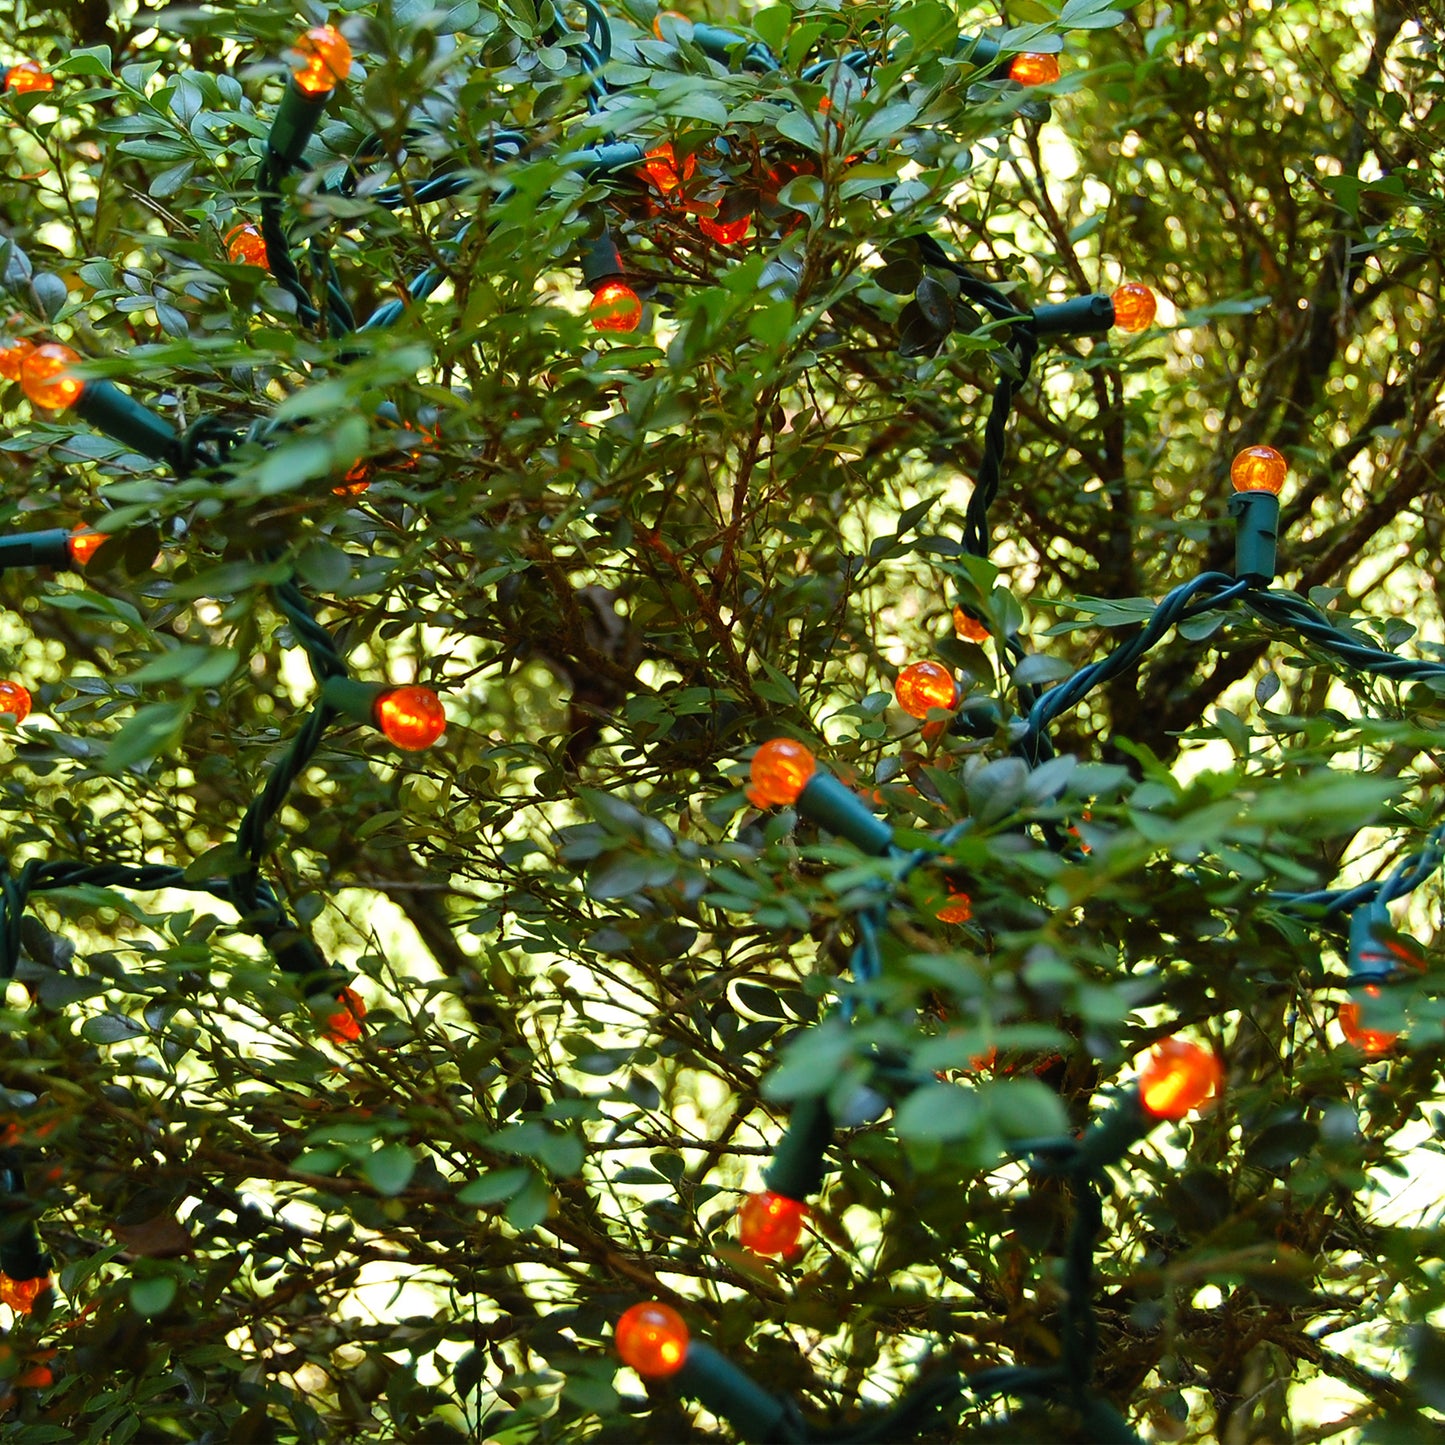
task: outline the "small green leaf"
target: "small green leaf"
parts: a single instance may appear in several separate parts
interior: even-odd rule
[[[380,1193],[386,1196],[394,1196],[400,1194],[411,1180],[416,1167],[416,1159],[408,1148],[401,1144],[391,1144],[382,1147],[367,1157],[363,1162],[362,1171],[368,1182]]]
[[[140,1314],[148,1317],[160,1314],[168,1308],[177,1294],[178,1281],[169,1274],[148,1278],[132,1280],[129,1293],[131,1305]]]

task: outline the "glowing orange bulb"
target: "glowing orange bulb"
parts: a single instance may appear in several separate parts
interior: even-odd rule
[[[242,223],[232,228],[224,238],[229,260],[233,263],[265,268],[268,263],[265,241],[256,227],[248,223]]]
[[[107,540],[106,535],[81,526],[72,530],[67,545],[72,561],[78,566],[85,566]]]
[[[335,495],[358,495],[370,488],[371,466],[364,460],[358,460],[345,473],[343,485],[331,488]]]
[[[762,744],[754,755],[750,766],[751,786],[746,790],[748,799],[757,807],[785,806],[794,803],[816,771],[816,761],[810,751],[802,744],[786,738],[777,738]]]
[[[969,1069],[974,1072],[979,1073],[993,1070],[997,1063],[998,1053],[996,1046],[990,1046],[983,1054],[970,1056],[969,1063]]]
[[[698,226],[702,233],[721,245],[733,245],[745,239],[751,220],[751,216],[746,215],[732,221],[724,222],[708,218],[698,218]]]
[[[687,1327],[678,1312],[666,1304],[654,1301],[633,1305],[618,1319],[614,1335],[617,1351],[622,1360],[645,1379],[665,1378],[677,1372],[685,1361],[689,1337]]]
[[[5,91],[16,94],[52,91],[55,84],[54,78],[33,61],[24,60],[9,68],[5,75]]]
[[[342,1004],[343,1008],[327,1017],[326,1037],[335,1044],[358,1041],[362,1033],[362,1021],[367,1011],[366,1004],[360,995],[348,987],[341,990],[337,997],[338,1002]]]
[[[33,1309],[36,1301],[41,1294],[52,1287],[49,1275],[29,1280],[15,1280],[4,1274],[0,1274],[0,1302],[7,1305],[18,1314],[29,1314]]]
[[[376,700],[375,711],[377,726],[393,744],[404,750],[419,751],[428,748],[440,738],[445,728],[446,720],[442,704],[434,692],[423,686],[403,686],[385,692]]]
[[[1029,86],[1051,83],[1060,79],[1061,70],[1057,54],[1024,53],[1016,56],[1010,65],[1009,77],[1020,85]]]
[[[623,333],[635,331],[640,325],[643,315],[643,305],[636,292],[623,281],[613,280],[605,283],[597,289],[590,307],[590,313],[593,325],[598,330]]]
[[[948,901],[938,909],[935,916],[944,923],[961,923],[969,921],[972,917],[971,899],[969,895],[950,884],[948,888]]]
[[[1159,1119],[1179,1120],[1221,1091],[1223,1083],[1223,1069],[1212,1051],[1179,1038],[1170,1038],[1156,1045],[1149,1055],[1139,1075],[1140,1098],[1145,1111]]]
[[[4,680],[0,682],[0,716],[11,715],[16,725],[24,721],[31,711],[32,704],[31,693],[22,685],[14,681]]]
[[[951,672],[939,663],[928,661],[921,661],[907,666],[900,671],[895,682],[895,696],[899,706],[908,714],[922,720],[934,709],[952,710],[957,702],[958,690]]]
[[[1114,326],[1125,333],[1136,333],[1145,330],[1153,321],[1157,307],[1156,299],[1151,289],[1141,283],[1129,282],[1120,285],[1112,294],[1115,319]]]
[[[1270,446],[1256,445],[1244,449],[1238,453],[1231,464],[1230,475],[1235,490],[1240,492],[1263,491],[1278,495],[1284,486],[1289,466],[1280,452]]]
[[[955,606],[951,615],[956,635],[965,641],[980,644],[988,640],[990,633],[985,624],[970,615],[960,606]]]
[[[62,411],[75,403],[83,393],[85,383],[70,372],[70,367],[81,360],[79,355],[69,347],[56,343],[47,343],[33,349],[24,359],[21,366],[21,386],[32,404],[45,410]]]
[[[1398,1033],[1363,1026],[1361,1020],[1361,1007],[1357,1001],[1351,1000],[1339,1005],[1338,1019],[1346,1040],[1369,1055],[1381,1054],[1390,1050],[1400,1037]],[[1380,988],[1376,985],[1365,985],[1364,992],[1370,998],[1380,998]]]
[[[689,153],[679,162],[676,157],[671,143],[664,143],[646,153],[643,169],[651,183],[665,195],[677,190],[694,175],[696,167],[696,157]]]
[[[311,28],[298,38],[293,48],[303,62],[293,70],[293,78],[298,89],[308,96],[317,97],[326,95],[348,77],[352,63],[352,53],[346,40],[334,27],[327,25]]]
[[[686,22],[687,18],[683,13],[675,10],[662,10],[654,19],[652,26],[653,33],[658,40],[666,40],[662,23],[665,18]]]
[[[19,382],[24,361],[35,350],[35,346],[28,338],[18,337],[6,342],[0,349],[0,377],[11,382]]]
[[[739,1210],[739,1239],[743,1246],[755,1254],[787,1256],[795,1252],[804,1221],[809,1211],[806,1204],[769,1190],[749,1195]]]

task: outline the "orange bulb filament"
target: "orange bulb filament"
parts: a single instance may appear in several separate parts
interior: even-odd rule
[[[55,84],[54,78],[33,61],[24,60],[9,68],[5,75],[5,91],[16,94],[52,91]]]
[[[675,1374],[685,1362],[689,1337],[686,1325],[677,1311],[665,1304],[655,1301],[632,1305],[618,1320],[614,1335],[617,1351],[622,1360],[645,1379],[659,1379]]]
[[[806,1204],[770,1190],[749,1195],[739,1210],[739,1239],[743,1246],[755,1254],[787,1256],[796,1251],[803,1224],[809,1212]]]
[[[742,241],[746,236],[751,220],[751,216],[745,215],[734,220],[725,222],[708,218],[698,218],[699,231],[721,245],[733,245]]]
[[[1399,1039],[1399,1033],[1365,1026],[1362,1021],[1362,1009],[1358,1000],[1352,999],[1339,1006],[1338,1019],[1346,1040],[1368,1055],[1387,1053]],[[1378,985],[1366,985],[1363,991],[1368,998],[1379,999],[1381,991]]]
[[[1177,1038],[1170,1038],[1156,1045],[1149,1055],[1139,1075],[1140,1100],[1146,1112],[1158,1119],[1178,1120],[1198,1108],[1222,1090],[1223,1073],[1220,1063],[1212,1052],[1196,1044]]]
[[[440,738],[445,729],[446,719],[441,702],[432,690],[421,686],[403,686],[381,693],[375,704],[376,725],[392,743],[403,750],[418,751],[428,748]]]
[[[802,744],[787,738],[779,738],[763,743],[754,755],[750,766],[751,785],[746,791],[749,801],[759,808],[792,805],[816,771],[816,762],[811,752]]]
[[[81,360],[79,355],[69,347],[56,343],[47,343],[35,348],[25,356],[21,366],[21,386],[32,404],[45,410],[62,411],[75,403],[83,392],[85,383],[74,375],[70,368]]]
[[[958,690],[952,674],[947,668],[933,661],[921,661],[907,666],[900,671],[895,682],[895,695],[899,706],[908,714],[919,719],[925,719],[931,710],[939,709],[951,712],[958,702]]]
[[[643,305],[636,292],[623,281],[614,280],[603,283],[596,291],[590,307],[592,323],[596,329],[609,332],[632,332],[640,326],[643,315]]]
[[[972,917],[971,899],[969,895],[950,884],[948,888],[948,901],[938,909],[935,916],[945,923],[962,923],[970,921]]]
[[[1055,82],[1060,78],[1061,70],[1058,58],[1055,54],[1024,53],[1014,57],[1009,70],[1009,77],[1020,85],[1031,86]]]
[[[72,561],[78,566],[85,566],[95,554],[107,540],[107,536],[82,526],[74,529],[70,535],[67,545]]]
[[[1261,491],[1278,495],[1284,486],[1288,472],[1288,465],[1281,453],[1272,447],[1264,445],[1246,447],[1236,455],[1231,465],[1230,474],[1234,489],[1240,492]]]
[[[43,1292],[51,1288],[51,1280],[48,1275],[28,1280],[16,1280],[0,1273],[0,1302],[7,1305],[18,1314],[25,1315],[31,1313],[36,1301]]]
[[[28,690],[18,682],[3,680],[0,684],[0,716],[8,715],[12,717],[16,725],[22,723],[31,712],[32,698]]]
[[[956,635],[965,641],[980,644],[988,640],[990,634],[986,625],[970,615],[960,606],[955,606],[951,614]]]
[[[18,382],[21,378],[21,374],[24,361],[36,348],[28,338],[17,337],[0,346],[0,377],[11,382]]]
[[[326,1037],[335,1044],[354,1042],[360,1038],[362,1031],[362,1020],[367,1012],[366,1004],[360,995],[349,987],[341,990],[336,998],[343,1008],[327,1017]]]
[[[225,237],[228,258],[232,263],[264,268],[268,265],[265,241],[256,227],[248,223],[242,223],[232,228]]]
[[[334,27],[328,25],[311,28],[298,38],[293,48],[301,58],[301,63],[293,71],[294,82],[299,90],[310,97],[320,97],[329,93],[349,75],[352,63],[352,54],[347,41]]]
[[[1146,329],[1154,319],[1157,307],[1155,296],[1151,289],[1141,283],[1129,282],[1121,285],[1113,292],[1111,298],[1114,309],[1114,327],[1127,333],[1138,333]]]

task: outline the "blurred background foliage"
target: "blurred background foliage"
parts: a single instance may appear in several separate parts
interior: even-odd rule
[[[1003,1160],[1007,1138],[1080,1123],[1144,1045],[1182,1025],[1223,1052],[1230,1092],[1216,1113],[1138,1148],[1114,1178],[1100,1278],[1100,1385],[1153,1440],[1438,1439],[1445,1398],[1435,1076],[1445,1017],[1426,973],[1388,1005],[1409,1043],[1367,1065],[1334,1022],[1342,940],[1273,907],[1268,890],[1369,877],[1418,844],[1439,813],[1438,697],[1348,677],[1291,639],[1235,617],[1191,626],[1059,724],[1061,798],[1008,753],[1011,692],[995,650],[954,636],[955,599],[1043,654],[1034,682],[1060,677],[1127,635],[1147,597],[1232,558],[1227,461],[1254,441],[1287,453],[1283,580],[1390,647],[1440,657],[1442,139],[1439,16],[1393,3],[1090,6],[808,3],[691,16],[752,24],[787,61],[779,75],[727,74],[638,4],[618,8],[612,96],[588,118],[573,13],[524,0],[291,7],[18,3],[5,45],[56,74],[54,92],[5,98],[0,224],[13,334],[61,338],[172,421],[280,422],[222,472],[173,481],[121,447],[0,391],[0,524],[161,529],[161,558],[135,575],[0,576],[0,663],[36,695],[34,720],[2,737],[5,852],[212,868],[314,692],[268,584],[294,574],[363,677],[435,686],[450,715],[445,743],[414,757],[349,724],[331,731],[275,827],[268,877],[369,1005],[361,1037],[342,1044],[233,918],[182,896],[65,890],[31,906],[22,978],[7,993],[0,1070],[60,1290],[50,1311],[11,1322],[0,1370],[13,1384],[49,1348],[54,1385],[12,1389],[4,1440],[679,1440],[721,1427],[610,1356],[610,1321],[635,1298],[658,1297],[814,1420],[842,1423],[891,1396],[930,1348],[963,1369],[1056,1353],[1067,1194]],[[904,309],[923,278],[907,238],[926,229],[1029,304],[1143,280],[1163,298],[1154,330],[1047,347],[1018,401],[990,568],[964,558],[958,540],[1001,353],[999,332],[961,303],[921,345]],[[225,234],[254,215],[257,166],[297,29],[330,18],[346,31],[359,67],[326,116],[317,169],[289,182],[292,245],[333,267],[363,317],[432,265],[447,282],[384,329],[327,340],[260,269],[227,260]],[[974,819],[951,858],[973,922],[935,923],[943,880],[920,869],[892,918],[879,982],[847,983],[851,920],[892,868],[746,805],[740,785],[750,747],[780,732],[803,738],[906,831]],[[859,1118],[879,1047],[940,1082],[840,1137],[803,1255],[776,1265],[738,1248],[733,1213],[772,1152],[790,1099],[820,1093]],[[931,652],[1000,708],[996,735],[931,743],[890,701],[895,669]],[[589,328],[577,254],[606,218],[648,307],[640,332],[609,340]],[[672,143],[683,185],[582,183],[555,156],[609,134]],[[1063,48],[1063,76],[1043,101],[958,60],[956,36],[1008,25],[1018,48]],[[968,1409],[928,1439],[1086,1438],[1069,1416]],[[382,207],[376,195],[449,159],[476,176],[453,200]],[[1432,880],[1397,921],[1432,939],[1440,895]],[[494,163],[496,133],[522,129],[539,149],[524,165]],[[800,69],[867,49],[867,83]],[[746,242],[721,247],[697,224],[754,216]],[[1087,856],[1051,849],[1043,824],[1077,826]],[[841,992],[860,1022],[814,1025]],[[371,487],[336,492],[361,458]]]

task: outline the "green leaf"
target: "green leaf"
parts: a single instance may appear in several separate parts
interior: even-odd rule
[[[382,1195],[395,1196],[404,1191],[413,1176],[416,1166],[416,1159],[408,1148],[401,1144],[390,1144],[378,1149],[363,1161],[362,1172],[369,1183]]]
[[[178,1282],[172,1275],[159,1275],[151,1277],[133,1280],[129,1291],[130,1303],[137,1313],[148,1317],[160,1314],[168,1308],[177,1294]]]
[[[459,1190],[456,1197],[460,1203],[473,1207],[485,1207],[510,1199],[535,1177],[535,1170],[525,1166],[517,1166],[509,1168],[491,1171],[465,1185]]]
[[[116,733],[107,746],[102,765],[106,771],[114,773],[148,762],[167,750],[184,726],[195,700],[189,695],[182,700],[154,703],[143,707]]]
[[[225,648],[182,645],[152,659],[130,675],[129,681],[136,684],[146,684],[167,681],[179,681],[192,688],[207,688],[217,686],[229,679],[239,666],[239,656],[233,649]]]

